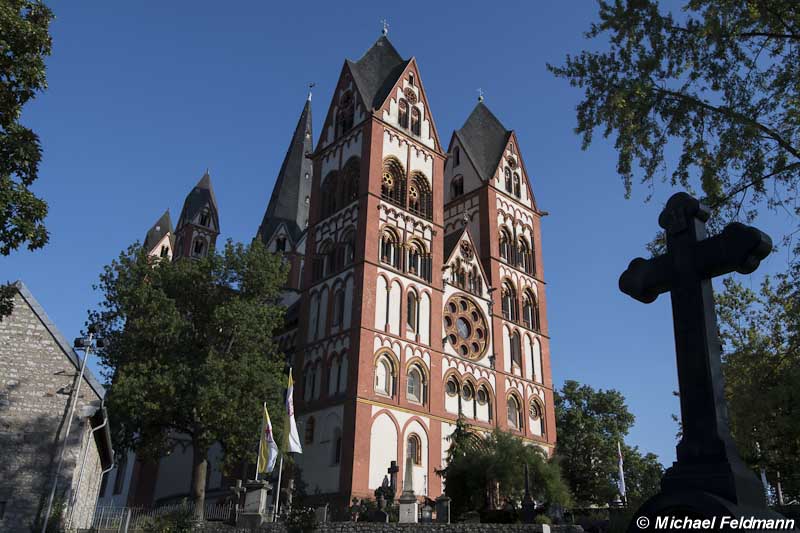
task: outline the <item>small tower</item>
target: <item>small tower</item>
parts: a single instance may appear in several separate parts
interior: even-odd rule
[[[173,256],[175,247],[175,234],[168,209],[158,220],[147,232],[143,245],[149,256],[165,258],[171,260]]]
[[[201,258],[206,256],[209,250],[215,246],[216,240],[220,232],[217,204],[213,190],[209,173],[206,171],[198,183],[186,197],[175,232],[175,257]]]
[[[311,160],[305,157],[313,151],[311,102],[310,92],[295,129],[278,175],[265,213],[256,237],[262,241],[269,251],[283,253],[291,266],[287,282],[288,294],[292,296],[283,302],[289,306],[299,295],[302,260],[305,250],[305,235],[308,222],[313,166]]]

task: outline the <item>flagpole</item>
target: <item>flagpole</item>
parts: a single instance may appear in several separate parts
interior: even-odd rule
[[[281,454],[280,462],[279,467],[279,473],[277,483],[275,496],[274,501],[273,518],[273,522],[277,521],[278,506],[280,501],[280,491],[282,470],[283,460],[283,454]]]

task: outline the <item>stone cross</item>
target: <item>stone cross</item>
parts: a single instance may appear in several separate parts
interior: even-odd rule
[[[717,326],[711,279],[734,271],[744,274],[752,273],[772,249],[771,239],[758,229],[738,223],[729,224],[721,234],[707,238],[705,225],[710,213],[698,200],[685,193],[677,193],[671,197],[659,217],[659,224],[666,232],[667,253],[648,260],[635,258],[619,279],[620,291],[644,303],[651,303],[661,294],[669,291],[671,296],[681,409],[682,437],[677,447],[677,461],[666,473],[662,481],[662,492],[693,490],[711,494],[737,504],[763,506],[763,496],[757,480],[740,459],[729,431],[720,360],[721,348]]]
[[[399,468],[396,461],[392,460],[390,464],[390,467],[386,470],[390,477],[390,484],[391,490],[393,495],[396,494],[397,484],[397,473],[399,472]]]

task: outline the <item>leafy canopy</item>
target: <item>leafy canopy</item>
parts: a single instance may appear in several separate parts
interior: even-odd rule
[[[98,353],[111,381],[107,403],[116,427],[114,432],[117,446],[134,449],[145,457],[155,457],[179,446],[178,435],[189,439],[196,453],[204,454],[215,441],[221,443],[228,468],[253,457],[262,413],[261,403],[267,400],[275,430],[282,428],[282,388],[285,384],[284,359],[272,342],[273,333],[282,323],[283,308],[277,303],[287,269],[280,259],[267,251],[258,240],[247,246],[228,241],[221,252],[215,250],[204,259],[170,261],[150,258],[138,244],[131,247],[104,269],[97,287],[105,297],[98,308],[88,318],[107,345]]]
[[[485,435],[471,428],[461,416],[453,432],[448,438],[450,445],[447,452],[446,467],[436,472],[444,479],[446,495],[451,498],[452,515],[457,517],[468,511],[477,510],[498,509],[504,500],[520,502],[524,494],[524,464],[528,465],[530,473],[530,488],[532,497],[539,502],[564,505],[569,504],[569,494],[556,462],[548,459],[544,451],[539,447],[526,442],[512,434],[496,429],[491,433]]]
[[[765,467],[769,479],[775,486],[779,471],[786,501],[800,497],[800,465],[796,459],[800,454],[800,426],[797,422],[800,411],[800,392],[797,385],[800,381],[800,279],[795,275],[779,275],[774,279],[766,278],[756,292],[731,279],[725,280],[725,292],[717,301],[722,336],[725,346],[723,365],[731,428],[738,449],[747,463],[754,468]]]
[[[598,390],[568,379],[555,395],[556,422],[558,429],[558,439],[556,452],[564,477],[577,504],[583,506],[607,504],[615,499],[618,493],[618,444],[623,442],[635,419],[628,409],[622,394],[615,390]],[[654,454],[642,455],[636,446],[632,448],[622,444],[625,461],[626,485],[629,501],[642,500],[656,493],[663,469]]]
[[[617,168],[629,197],[637,165],[641,171],[641,181],[652,190],[657,179],[691,190],[698,184],[708,205],[728,218],[738,217],[745,199],[752,209],[760,205],[791,210],[797,216],[800,175],[800,6],[796,0],[689,0],[678,15],[662,11],[657,0],[599,0],[599,19],[585,35],[591,39],[607,36],[607,49],[568,56],[562,66],[547,65],[551,72],[583,90],[583,98],[577,108],[577,133],[582,136],[584,149],[592,143],[594,131],[600,129],[605,137],[616,134]]]

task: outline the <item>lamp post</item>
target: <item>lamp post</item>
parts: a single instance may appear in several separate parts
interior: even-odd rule
[[[66,427],[58,462],[55,472],[41,531],[41,533],[46,533],[47,528],[58,483],[58,479],[63,463],[71,427],[87,362],[93,348],[103,348],[105,345],[103,340],[95,337],[95,328],[91,325],[88,329],[88,336],[76,338],[74,342],[74,350],[84,350],[84,355],[77,380],[70,394],[68,415]]]

